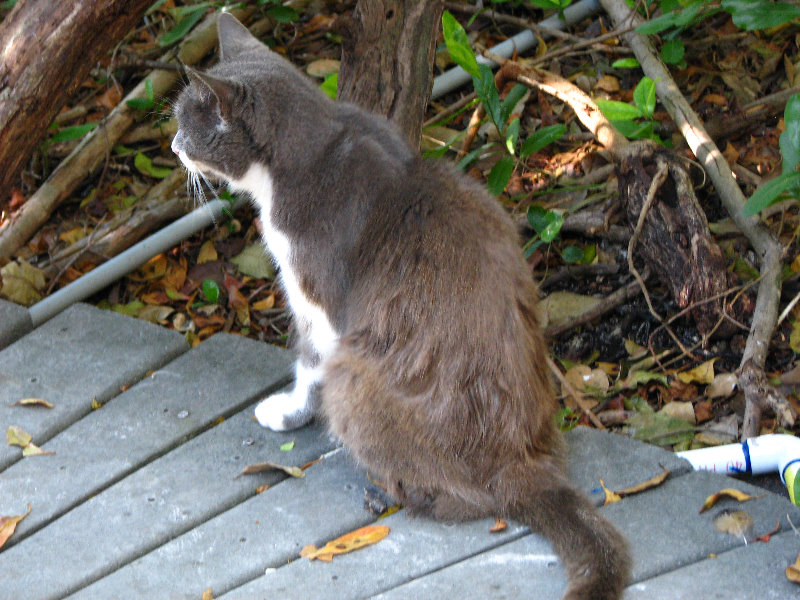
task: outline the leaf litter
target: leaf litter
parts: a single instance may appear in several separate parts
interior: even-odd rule
[[[321,549],[313,545],[307,545],[301,551],[300,556],[309,559],[309,561],[318,560],[326,562],[331,562],[334,556],[341,554],[348,553],[377,543],[389,535],[390,529],[388,526],[376,525],[370,525],[356,530],[346,534],[326,543]]]

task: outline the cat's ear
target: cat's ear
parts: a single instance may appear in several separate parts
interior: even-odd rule
[[[186,72],[190,82],[201,90],[205,90],[209,93],[215,104],[221,118],[226,121],[230,118],[235,97],[235,86],[232,82],[186,67]]]
[[[250,34],[249,30],[243,25],[232,15],[228,13],[221,13],[217,19],[217,23],[220,52],[220,58],[224,61],[232,59],[242,52],[256,48],[267,48],[259,40]]]

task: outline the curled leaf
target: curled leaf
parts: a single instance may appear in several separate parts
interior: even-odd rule
[[[733,488],[727,488],[707,497],[699,513],[702,513],[714,506],[718,501],[727,496],[740,502],[744,502],[763,497],[765,494],[754,496],[745,493]]]
[[[792,565],[788,566],[785,570],[785,574],[788,580],[792,582],[800,584],[800,554],[798,554],[797,560]]]
[[[346,553],[374,544],[386,537],[391,529],[387,526],[383,526],[371,525],[355,530],[327,543],[324,547],[318,549],[313,545],[307,545],[301,551],[300,555],[311,560],[317,559],[327,562],[332,561],[334,555]]]
[[[620,495],[608,489],[604,483],[603,479],[600,477],[600,483],[605,495],[605,498],[603,504],[604,506],[610,504],[620,501],[622,498]]]
[[[300,467],[292,466],[285,466],[270,462],[263,462],[250,465],[243,469],[239,476],[259,473],[267,471],[278,470],[283,471],[292,477],[303,478],[305,475]]]
[[[34,405],[43,406],[50,409],[55,408],[53,404],[43,399],[37,398],[24,398],[11,405],[14,406],[20,405],[25,406],[29,406]]]
[[[14,532],[18,523],[24,519],[31,511],[31,506],[29,503],[26,514],[15,516],[4,516],[0,517],[0,549],[4,545]]]
[[[496,533],[501,532],[507,529],[508,525],[503,519],[497,518],[494,524],[490,527],[489,531],[492,533]]]

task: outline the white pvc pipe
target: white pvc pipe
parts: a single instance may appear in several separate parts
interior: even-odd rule
[[[600,10],[599,0],[582,0],[568,7],[564,11],[565,22],[561,20],[558,15],[553,15],[539,23],[542,27],[561,30],[567,26],[578,22]],[[436,77],[432,86],[431,98],[437,98],[471,81],[473,77],[460,67],[455,67]],[[491,48],[492,52],[505,58],[510,58],[514,52],[521,53],[537,45],[538,41],[531,30],[526,30]],[[477,56],[477,62],[489,65],[493,68],[498,65],[484,56]]]
[[[73,282],[30,307],[29,312],[35,328],[74,303],[78,302],[99,291],[123,276],[144,264],[154,256],[171,248],[181,241],[203,229],[222,217],[224,208],[236,210],[243,203],[242,199],[236,202],[232,208],[229,202],[222,200],[213,200],[184,216],[82,276]]]
[[[159,253],[167,250],[188,237],[206,227],[222,215],[222,209],[229,204],[220,200],[215,200],[183,217],[86,274],[28,309],[35,327],[45,322],[72,304],[81,301],[137,268]],[[598,0],[582,0],[565,9],[566,24],[555,15],[543,21],[540,25],[554,29],[563,29],[565,25],[577,22],[599,10]],[[471,77],[458,66],[435,78],[432,93],[434,98],[446,93],[470,81]],[[534,46],[538,41],[529,29],[493,47],[492,51],[502,56],[510,57],[514,51],[522,52]],[[483,57],[478,57],[478,61],[497,66],[492,62]]]
[[[767,434],[738,443],[679,452],[675,453],[690,462],[694,469],[733,474],[750,474],[755,475],[773,472],[778,472],[789,493],[791,501],[800,507],[800,438],[786,434]]]

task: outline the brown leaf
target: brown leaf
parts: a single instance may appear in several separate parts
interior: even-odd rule
[[[206,240],[202,245],[198,254],[197,263],[201,264],[218,260],[218,255],[212,240]]]
[[[275,303],[275,293],[270,293],[267,297],[252,304],[252,309],[258,311],[263,311],[268,310],[274,307]]]
[[[346,534],[329,542],[323,547],[319,549],[312,545],[305,546],[301,551],[300,556],[307,558],[311,561],[316,559],[328,562],[332,561],[334,555],[346,553],[374,544],[383,539],[389,534],[390,528],[387,526],[370,525]]]
[[[301,478],[305,476],[301,468],[294,466],[285,466],[270,462],[260,462],[248,466],[243,469],[241,473],[237,476],[255,474],[267,471],[280,470],[293,477]]]
[[[22,405],[23,406],[43,406],[50,409],[54,408],[53,404],[43,399],[37,398],[24,398],[12,404],[12,406]]]
[[[760,541],[764,543],[768,543],[773,535],[777,534],[780,530],[780,520],[777,520],[775,528],[769,532],[755,538],[756,541]]]
[[[507,529],[508,525],[503,519],[497,518],[494,524],[489,529],[490,533],[496,533],[501,532]]]
[[[0,549],[4,545],[14,532],[18,523],[24,519],[31,511],[31,506],[29,503],[26,514],[15,516],[4,516],[0,517]]]
[[[727,496],[740,502],[744,502],[755,499],[759,499],[765,495],[752,496],[733,488],[725,488],[714,494],[707,497],[699,513],[702,513],[714,506],[718,501]]]
[[[712,403],[707,400],[696,403],[694,407],[696,422],[701,423],[709,420],[714,417]]]

